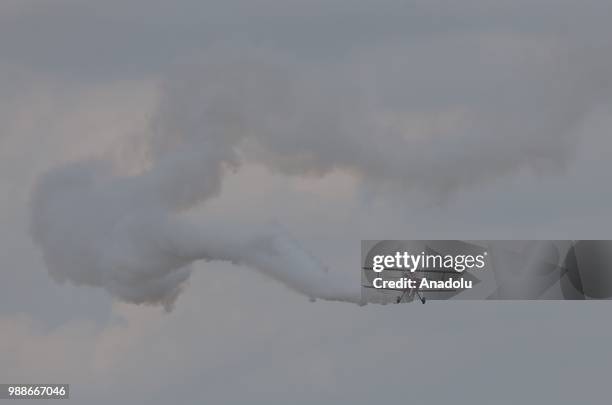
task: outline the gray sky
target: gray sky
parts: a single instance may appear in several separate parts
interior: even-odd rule
[[[139,306],[116,301],[102,289],[53,282],[29,234],[30,196],[38,178],[49,169],[91,157],[113,161],[121,171],[139,170],[152,123],[180,132],[184,126],[198,129],[202,93],[217,83],[223,96],[241,71],[260,79],[252,92],[240,93],[240,104],[256,111],[244,121],[250,133],[239,149],[243,162],[236,172],[225,176],[221,193],[186,213],[192,221],[243,224],[273,221],[282,224],[293,237],[337,273],[358,275],[360,239],[610,238],[612,193],[609,186],[612,117],[610,1],[402,1],[238,0],[213,3],[193,0],[161,1],[4,0],[0,5],[0,188],[0,382],[70,382],[74,401],[85,404],[312,403],[368,404],[376,400],[434,404],[452,401],[463,404],[570,403],[608,404],[612,355],[608,349],[612,331],[607,303],[504,303],[434,302],[427,305],[367,306],[322,302],[315,303],[248,269],[223,263],[198,263],[171,314],[159,307]],[[282,66],[292,85],[294,107],[313,120],[283,119],[274,122],[275,112],[292,110],[273,97],[287,89],[266,74],[268,66]],[[347,132],[334,132],[340,115]],[[239,67],[231,55],[249,55]],[[211,61],[221,73],[207,71]]]

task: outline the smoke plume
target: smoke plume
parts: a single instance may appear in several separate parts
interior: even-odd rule
[[[438,193],[488,181],[525,169],[558,168],[571,154],[574,142],[570,131],[601,97],[602,86],[591,85],[591,79],[568,63],[566,68],[544,78],[541,67],[523,69],[527,74],[513,88],[494,89],[469,76],[475,88],[467,92],[463,108],[446,102],[435,114],[426,110],[406,113],[423,84],[413,78],[399,78],[390,73],[380,80],[381,71],[374,65],[355,70],[342,66],[310,66],[264,53],[218,53],[179,69],[162,83],[160,104],[151,121],[148,143],[149,162],[147,168],[133,175],[118,175],[110,163],[102,160],[76,162],[53,170],[43,175],[33,193],[31,229],[34,241],[40,246],[51,277],[61,282],[102,287],[117,298],[134,303],[164,304],[169,309],[191,274],[193,262],[220,260],[248,266],[311,298],[360,302],[358,275],[353,286],[335,276],[283,232],[273,227],[243,228],[235,224],[192,224],[180,219],[179,214],[219,194],[225,173],[252,159],[289,175],[321,175],[334,169],[345,170],[371,184],[415,188]],[[404,86],[407,94],[389,100],[381,96],[388,88]],[[445,87],[445,67],[435,67],[442,71],[438,87]],[[454,100],[451,87],[443,100]]]

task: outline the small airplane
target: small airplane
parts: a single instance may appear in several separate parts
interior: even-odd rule
[[[429,269],[421,269],[413,272],[403,269],[387,269],[384,271],[400,272],[414,280],[417,287],[411,288],[377,288],[372,285],[362,285],[362,287],[372,289],[387,291],[397,291],[401,293],[395,300],[396,305],[403,302],[412,302],[417,296],[422,304],[426,303],[427,299],[424,294],[425,290],[420,290],[419,286],[423,277],[414,276],[417,273],[434,273],[438,277],[444,279],[448,275],[456,274],[456,272],[452,271]],[[457,292],[457,290],[451,289],[435,290],[431,289],[427,292]],[[364,267],[363,270],[372,270],[372,267]]]
[[[407,288],[403,289],[395,288],[383,288],[377,290],[390,291],[397,291],[402,293],[396,297],[395,303],[398,304],[402,302],[411,302],[414,300],[415,296],[418,297],[422,304],[426,304],[426,299],[424,295],[421,295],[418,287],[414,288]],[[364,288],[377,289],[376,287],[368,285],[363,285]]]

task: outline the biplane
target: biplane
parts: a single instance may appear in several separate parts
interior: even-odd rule
[[[414,280],[413,287],[399,288],[395,288],[385,287],[381,288],[373,286],[373,278],[367,276],[369,274],[379,276],[381,273],[373,273],[372,267],[363,267],[364,272],[367,283],[362,283],[362,288],[372,289],[380,291],[396,291],[398,294],[393,301],[397,304],[404,302],[412,302],[417,297],[422,304],[425,304],[427,300],[425,293],[443,293],[444,299],[457,294],[462,290],[454,289],[422,289],[418,287],[427,273],[428,279],[433,279],[443,281],[449,276],[453,275],[457,275],[457,271],[445,269],[422,269],[412,272],[408,270],[404,269],[387,268],[384,272],[399,273],[399,276],[391,277],[396,280],[405,277]]]

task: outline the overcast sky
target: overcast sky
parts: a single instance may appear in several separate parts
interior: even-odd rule
[[[221,193],[185,213],[192,221],[239,224],[276,222],[335,272],[359,278],[360,239],[611,238],[612,64],[612,2],[601,0],[428,1],[300,0],[163,1],[2,0],[0,8],[0,383],[70,383],[74,403],[93,404],[286,404],[391,402],[513,404],[609,404],[612,366],[610,308],[607,303],[553,303],[435,302],[424,305],[365,306],[319,301],[315,303],[246,268],[218,262],[197,264],[173,311],[119,302],[102,289],[53,282],[29,233],[31,193],[41,174],[70,162],[99,158],[113,162],[121,173],[137,170],[147,158],[145,144],[153,125],[176,131],[200,125],[199,97],[214,85],[226,91],[241,74],[263,79],[238,102],[255,115],[247,117],[244,140],[237,148],[242,161],[238,169],[224,176]],[[274,98],[286,78],[292,83],[290,105],[313,119],[295,122],[282,115],[292,110]],[[267,77],[268,69],[278,69],[283,75]]]

